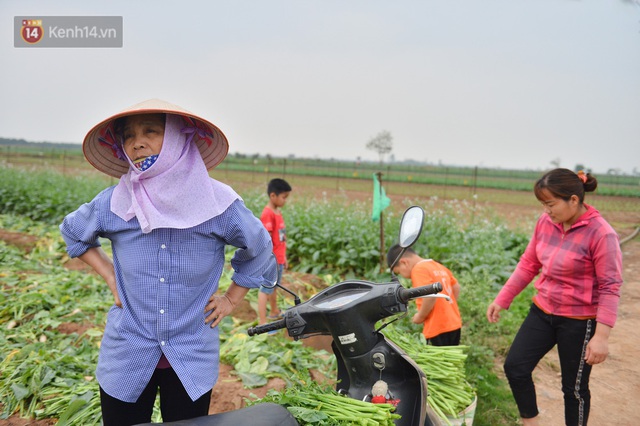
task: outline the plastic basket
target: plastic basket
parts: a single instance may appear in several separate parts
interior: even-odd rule
[[[473,401],[469,406],[459,413],[457,417],[447,416],[447,419],[452,426],[472,426],[475,414],[477,403],[477,394]]]

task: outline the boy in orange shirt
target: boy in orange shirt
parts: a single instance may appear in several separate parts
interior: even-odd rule
[[[462,324],[457,301],[460,291],[460,286],[450,270],[432,259],[425,259],[420,256],[412,249],[408,248],[397,262],[393,269],[394,273],[410,280],[414,288],[438,282],[442,283],[443,287],[441,294],[449,296],[450,300],[442,298],[430,297],[415,299],[418,310],[412,319],[413,323],[419,324],[423,323],[423,334],[429,343],[435,346],[447,346],[458,345],[460,341]],[[402,250],[399,245],[393,245],[387,253],[387,260],[389,267],[394,262]]]
[[[275,178],[268,183],[267,192],[269,199],[268,203],[264,208],[260,218],[264,226],[269,233],[271,237],[273,245],[273,250],[278,266],[278,283],[281,283],[283,271],[288,267],[286,252],[286,228],[281,209],[286,203],[288,197],[292,189],[288,182],[283,179]],[[276,287],[270,288],[261,287],[258,296],[258,307],[259,323],[264,324],[270,319],[276,319],[282,316],[277,303],[277,296],[275,291]],[[271,310],[271,314],[267,317],[267,302],[270,306]]]

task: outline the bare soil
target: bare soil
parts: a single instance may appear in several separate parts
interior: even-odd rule
[[[589,425],[603,425],[607,424],[627,426],[638,425],[636,403],[640,396],[640,365],[636,362],[640,357],[640,238],[636,238],[623,245],[624,284],[618,319],[610,338],[610,355],[606,362],[594,367],[591,378],[592,407]],[[559,365],[556,352],[552,351],[543,360],[534,373],[540,410],[541,425],[549,426],[564,425],[563,402],[560,388]],[[213,390],[210,407],[210,413],[224,412],[243,407],[246,399],[254,396],[263,397],[270,388],[281,389],[286,385],[281,379],[273,379],[263,388],[245,389],[242,384],[232,373],[232,367],[222,364],[219,379]],[[496,212],[503,215],[511,225],[518,226],[523,221],[535,216],[537,208],[506,203],[490,205]],[[637,212],[603,214],[608,221],[612,223],[622,238],[631,234],[640,224],[640,207]],[[306,283],[318,288],[322,287],[322,280],[312,275],[286,272],[283,282],[294,291],[303,289]],[[0,230],[0,239],[17,246],[28,252],[33,248],[37,241],[29,235]],[[0,420],[0,426],[48,426],[56,423],[52,419],[36,421],[14,417],[7,420]],[[253,320],[257,313],[246,303],[237,309],[234,315],[245,320]],[[328,336],[305,340],[309,345],[329,351],[331,340]],[[59,331],[70,332],[91,326],[87,324],[63,323]],[[369,193],[348,191],[343,193],[351,200],[365,200],[371,197]],[[70,262],[65,266],[75,269],[81,269],[85,267],[81,262]],[[501,374],[501,360],[496,360],[496,373]],[[318,380],[326,379],[318,376]]]

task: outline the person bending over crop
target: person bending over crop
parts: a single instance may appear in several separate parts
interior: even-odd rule
[[[488,321],[495,324],[499,319],[501,310],[508,309],[516,296],[537,276],[535,287],[537,291],[529,312],[515,337],[505,361],[504,368],[524,425],[538,425],[538,409],[532,372],[544,355],[557,345],[561,369],[566,425],[587,425],[590,407],[589,377],[593,365],[604,362],[608,355],[608,337],[616,319],[622,281],[622,257],[618,235],[595,208],[584,203],[585,192],[593,192],[597,186],[597,179],[590,174],[557,168],[543,175],[534,185],[534,194],[545,210],[538,220],[532,237],[515,270],[487,310]]]
[[[451,346],[460,344],[462,323],[457,302],[460,291],[460,285],[450,270],[441,264],[431,259],[426,259],[417,254],[413,249],[407,248],[402,256],[397,261],[393,269],[394,273],[410,280],[414,288],[439,282],[444,286],[441,294],[449,296],[449,300],[431,297],[415,299],[418,310],[412,319],[412,323],[423,324],[423,334],[429,343],[435,346]],[[397,244],[390,248],[387,254],[387,262],[390,268],[403,249]]]
[[[213,124],[174,105],[158,100],[150,100],[134,106],[101,122],[89,131],[82,144],[85,157],[97,169],[120,180],[117,184],[104,190],[93,199],[65,217],[60,229],[71,257],[78,257],[92,267],[105,281],[115,299],[109,311],[100,350],[96,374],[100,389],[103,424],[121,426],[150,422],[156,395],[159,388],[163,422],[169,422],[207,415],[212,389],[217,380],[219,363],[218,323],[238,305],[249,290],[276,280],[276,266],[272,259],[271,239],[261,223],[230,187],[209,177],[208,171],[223,160],[228,150],[228,143],[223,133]],[[224,294],[218,294],[218,283],[224,267],[226,244],[238,247],[230,263],[235,270],[230,286]],[[99,238],[111,240],[113,260],[101,248]]]

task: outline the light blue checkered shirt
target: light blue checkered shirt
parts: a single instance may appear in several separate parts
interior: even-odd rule
[[[100,350],[96,375],[101,387],[110,395],[125,402],[135,402],[149,381],[162,354],[166,356],[191,398],[195,400],[213,387],[218,377],[219,351],[218,329],[205,324],[204,308],[210,296],[216,292],[225,261],[224,252],[225,244],[239,247],[231,261],[234,282],[243,287],[258,288],[263,283],[275,281],[277,272],[272,257],[272,245],[270,237],[261,223],[239,198],[222,214],[190,229],[157,229],[143,235],[136,217],[127,222],[109,211],[113,186],[98,194],[94,199],[66,217],[60,227],[70,257],[77,257],[90,248],[99,246],[99,237],[111,239],[118,292],[122,303],[122,309],[114,305],[110,308]]]

